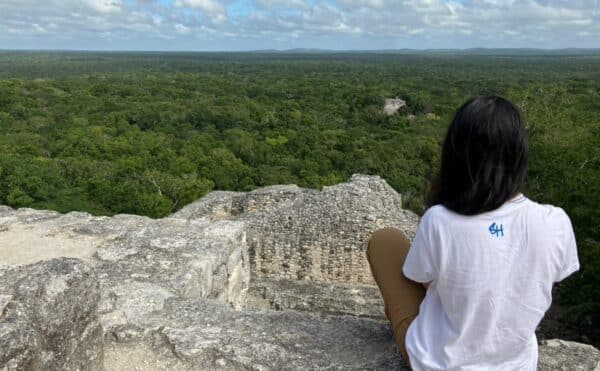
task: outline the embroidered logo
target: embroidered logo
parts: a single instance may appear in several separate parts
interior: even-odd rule
[[[496,235],[498,237],[503,236],[503,227],[501,223],[499,226],[494,222],[489,226],[489,228],[488,229],[492,235]]]

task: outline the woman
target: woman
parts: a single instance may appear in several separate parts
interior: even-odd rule
[[[534,202],[521,193],[526,175],[528,152],[526,132],[518,110],[508,100],[495,96],[478,96],[469,100],[459,108],[448,130],[443,144],[440,170],[429,195],[428,208],[422,217],[412,244],[399,230],[390,227],[376,231],[369,240],[367,255],[372,272],[383,296],[386,317],[391,321],[395,338],[404,359],[416,370],[536,370],[538,353],[535,329],[550,306],[552,285],[579,269],[575,238],[569,217],[560,207]]]

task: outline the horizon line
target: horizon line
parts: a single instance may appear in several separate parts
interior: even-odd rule
[[[147,52],[176,53],[229,53],[284,52],[368,52],[399,52],[403,51],[426,52],[453,51],[475,51],[479,50],[492,51],[559,51],[600,51],[600,48],[571,47],[555,48],[525,47],[470,47],[468,48],[429,48],[423,49],[413,48],[359,49],[340,49],[318,48],[292,48],[284,49],[270,48],[258,49],[220,50],[182,49],[178,50],[172,49],[89,49],[67,48],[0,48],[0,52],[138,52],[142,53]]]

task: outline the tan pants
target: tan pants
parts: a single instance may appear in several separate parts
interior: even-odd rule
[[[426,290],[421,284],[406,278],[402,272],[403,265],[410,247],[410,241],[399,229],[389,227],[376,230],[369,240],[366,253],[373,276],[383,296],[385,315],[391,323],[395,340],[405,361],[409,364],[408,356],[405,343],[405,338],[408,327],[419,311],[420,304],[425,296]]]

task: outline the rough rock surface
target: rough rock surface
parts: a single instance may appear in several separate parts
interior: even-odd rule
[[[98,281],[90,267],[77,259],[56,259],[22,267],[0,267],[0,367],[9,370],[35,369],[46,370],[68,369],[69,370],[102,368],[103,358],[103,331],[98,316],[98,307],[100,293]]]
[[[402,209],[402,198],[382,178],[356,174],[346,183],[317,190],[288,185],[271,186],[248,192],[215,191],[169,216],[158,220],[134,215],[99,217],[79,212],[63,214],[50,211],[0,206],[0,370],[26,369],[63,370],[114,370],[213,369],[238,370],[321,369],[405,369],[393,340],[391,329],[383,316],[382,302],[364,255],[368,237],[379,228],[393,225],[413,237],[418,220],[414,213]],[[569,369],[594,370],[600,362],[600,352],[593,347],[555,340],[540,346],[540,370]]]

